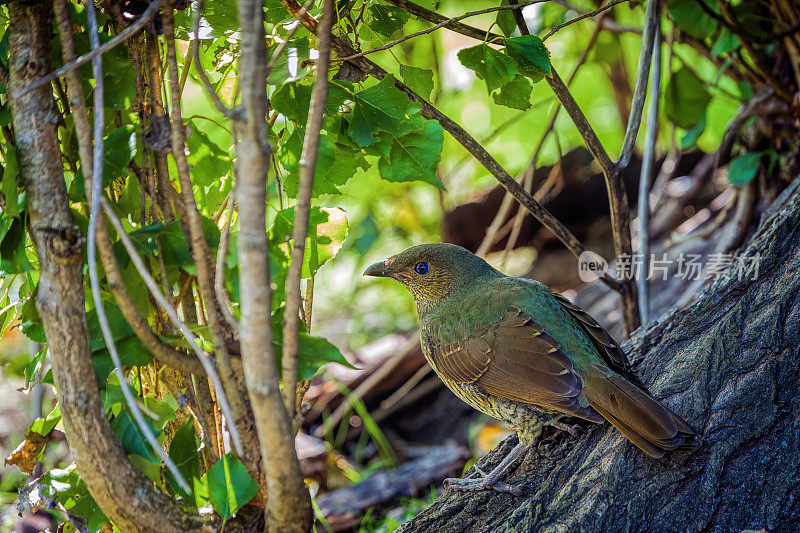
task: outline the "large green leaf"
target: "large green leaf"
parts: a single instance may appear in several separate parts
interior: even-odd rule
[[[489,93],[513,80],[517,72],[517,62],[509,56],[498,51],[485,44],[481,44],[473,47],[463,49],[458,52],[458,58],[464,66],[474,71],[477,77],[485,81]]]
[[[705,115],[706,109],[711,98],[703,83],[691,70],[684,66],[670,77],[665,90],[665,111],[668,117],[678,126],[684,128],[691,128],[700,122]]]
[[[138,456],[150,463],[158,464],[162,463],[160,457],[156,454],[135,422],[126,407],[116,416],[111,421],[111,428],[117,436],[126,454]],[[147,418],[146,422],[155,436],[160,435],[161,430],[153,425]]]
[[[334,257],[341,247],[348,231],[348,221],[344,211],[337,208],[320,208],[315,206],[310,209],[309,216],[309,228],[304,257],[302,276],[306,278],[313,276],[321,266]],[[288,254],[288,246],[286,242],[292,237],[294,222],[294,208],[287,208],[277,213],[269,232],[271,247],[280,248]]]
[[[401,64],[399,68],[401,76],[405,84],[425,99],[429,98],[434,87],[433,74],[432,70],[414,66],[409,66]]]
[[[434,120],[427,120],[422,132],[413,132],[392,140],[389,158],[382,157],[379,163],[379,169],[382,177],[388,181],[401,182],[418,180],[429,183],[441,189],[445,189],[436,175],[436,168],[440,159],[443,142],[443,130],[440,124]]]
[[[516,21],[513,12],[509,8],[504,10],[499,10],[496,15],[496,23],[503,34],[507,37],[512,35],[517,28]],[[509,5],[509,0],[501,0],[500,6]]]
[[[498,91],[492,93],[492,97],[495,103],[508,107],[521,110],[525,110],[531,107],[530,101],[532,90],[531,83],[524,77],[518,75],[514,80],[505,85]]]
[[[393,6],[375,3],[371,3],[369,7],[370,19],[368,23],[369,27],[384,37],[389,38],[407,22],[409,17],[408,12]]]
[[[736,157],[728,163],[727,176],[730,183],[737,186],[741,186],[745,185],[754,179],[758,171],[761,158],[763,154],[762,152],[747,152]]]
[[[388,75],[377,84],[355,93],[354,98],[355,103],[348,129],[349,136],[361,147],[370,146],[378,141],[376,134],[380,131],[384,131],[399,137],[414,129],[414,124],[409,119],[412,112],[418,112],[418,108],[411,107],[409,98],[395,87],[395,77]]]
[[[87,528],[90,533],[95,533],[108,521],[99,506],[92,497],[77,470],[76,466],[72,464],[67,469],[50,469],[43,474],[38,484],[40,493],[45,497],[57,500],[68,511],[72,514],[87,519]]]
[[[199,507],[204,504],[203,498],[207,496],[207,490],[201,480],[201,470],[198,452],[198,440],[195,433],[194,419],[188,416],[181,426],[175,433],[170,444],[168,454],[184,477],[190,484],[192,488],[192,493],[188,494],[180,487],[175,478],[169,470],[165,470],[165,478],[170,488],[182,497],[184,501]]]
[[[206,475],[209,488],[209,495],[212,506],[224,521],[230,519],[238,510],[255,496],[258,491],[258,486],[248,473],[246,468],[232,453],[228,453],[217,461],[208,471]]]
[[[300,124],[305,124],[308,116],[312,91],[312,86],[297,82],[290,82],[283,85],[274,93],[270,99],[272,107],[289,119]]]
[[[505,39],[506,49],[507,53],[517,62],[519,68],[519,72],[525,75],[530,76],[537,82],[544,75],[552,75],[549,52],[540,38],[534,35],[522,35],[524,36],[513,37]]]
[[[709,36],[715,30],[716,23],[696,2],[703,1],[712,9],[717,10],[716,3],[712,1],[705,0],[669,0],[667,4],[667,10],[670,15],[678,26],[684,31],[695,38],[702,39]]]
[[[208,186],[216,182],[232,170],[232,150],[230,146],[220,147],[206,134],[203,128],[203,122],[196,120],[189,121],[191,133],[187,139],[187,146],[189,150],[188,161],[192,168],[192,175],[193,183],[200,186]]]

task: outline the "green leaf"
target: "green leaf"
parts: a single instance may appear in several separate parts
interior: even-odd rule
[[[367,166],[360,151],[355,151],[349,146],[335,142],[327,133],[323,132],[320,137],[320,141],[312,191],[313,198],[322,194],[337,194],[341,191],[337,188],[349,180],[355,173],[359,166]],[[284,185],[287,195],[293,199],[297,196],[299,184],[299,165],[302,149],[304,128],[296,128],[289,137],[279,148],[278,157],[282,165],[289,173],[284,179]]]
[[[155,453],[138,426],[125,408],[110,423],[112,429],[119,439],[124,451],[128,455],[136,455],[151,463],[160,464],[162,459]],[[160,435],[161,430],[154,427],[152,423],[147,419],[145,420],[155,436]]]
[[[427,120],[425,124],[423,131],[410,133],[406,135],[392,140],[390,153],[388,158],[382,157],[379,163],[379,170],[383,179],[395,182],[402,182],[418,180],[426,182],[444,190],[444,187],[436,175],[436,169],[441,156],[441,152],[443,144],[443,130],[440,124],[434,120]]]
[[[706,115],[704,114],[701,120],[693,127],[685,132],[685,134],[681,137],[679,145],[682,150],[687,150],[693,147],[706,128]]]
[[[39,490],[43,496],[57,500],[68,511],[72,514],[87,519],[87,528],[90,533],[94,533],[107,523],[107,519],[98,505],[92,497],[77,470],[76,466],[72,464],[66,469],[51,469],[44,473],[39,482]]]
[[[348,220],[344,211],[338,208],[322,208],[314,206],[309,211],[309,227],[302,272],[302,278],[308,278],[316,274],[320,267],[336,255],[343,243],[349,228]],[[269,232],[271,247],[279,247],[288,254],[288,247],[285,243],[292,238],[294,219],[294,208],[287,208],[277,213]]]
[[[351,369],[355,369],[344,357],[339,349],[325,338],[311,335],[306,332],[304,325],[301,320],[298,335],[298,380],[301,381],[313,378],[324,364],[331,363],[337,363]],[[276,360],[276,364],[281,368],[282,350],[282,334],[283,308],[279,308],[273,315],[273,341]]]
[[[498,10],[496,17],[496,23],[505,37],[509,37],[513,34],[517,27],[516,21],[512,11],[513,10],[508,9],[504,10]],[[509,5],[509,0],[501,0],[500,6]]]
[[[267,82],[272,85],[281,85],[288,81],[295,81],[303,78],[310,72],[310,68],[305,61],[309,59],[310,51],[309,41],[307,37],[293,39],[287,43],[283,51],[278,58],[273,69],[268,76]],[[267,61],[270,61],[274,52],[278,45],[275,44],[267,48]]]
[[[740,46],[740,41],[738,37],[730,32],[727,28],[723,27],[721,30],[719,35],[715,41],[711,51],[712,58],[716,58],[723,54],[731,52]]]
[[[5,162],[2,173],[2,182],[0,185],[0,189],[5,199],[5,208],[2,213],[3,217],[18,217],[20,210],[18,201],[19,185],[19,165],[16,148],[10,144],[5,144]]]
[[[230,519],[238,510],[255,496],[258,491],[258,486],[248,473],[244,465],[232,453],[228,453],[216,462],[206,473],[209,487],[209,495],[212,506],[224,521]]]
[[[368,26],[376,32],[384,37],[389,38],[397,31],[402,28],[405,23],[408,22],[409,16],[407,12],[396,7],[382,4],[372,3],[369,7],[370,19]]]
[[[704,12],[704,10],[693,0],[669,0],[667,4],[667,10],[677,25],[684,31],[695,38],[702,39],[709,36],[713,32],[716,27],[716,21]],[[699,0],[705,2],[712,10],[717,11],[716,3],[705,0]]]
[[[685,66],[670,76],[665,92],[665,113],[677,126],[688,129],[699,123],[705,115],[706,109],[711,98],[702,81],[690,70]]]
[[[489,93],[513,80],[517,72],[517,63],[510,57],[484,44],[475,46],[458,51],[458,58],[464,66],[474,71],[478,77],[486,82]]]
[[[501,105],[512,108],[521,110],[525,110],[531,107],[530,99],[532,91],[531,83],[524,76],[517,76],[514,80],[502,87],[499,91],[492,93],[492,97],[495,103]]]
[[[233,0],[216,0],[213,2],[209,2],[207,6],[204,6],[203,13],[203,18],[206,20],[213,31],[211,35],[218,36],[226,35],[226,33],[238,31],[240,28],[238,22],[238,4]]]
[[[552,75],[549,52],[540,38],[534,35],[522,35],[524,36],[513,37],[505,39],[506,49],[507,53],[518,63],[520,73],[533,77],[536,82],[543,75]]]
[[[283,85],[271,96],[270,101],[274,109],[289,119],[300,124],[305,124],[308,116],[312,91],[312,86],[295,82],[291,82]]]
[[[750,152],[739,155],[732,160],[728,165],[727,174],[728,180],[732,185],[741,186],[748,184],[756,175],[758,171],[761,158],[763,154],[762,152]]]
[[[408,66],[400,64],[400,74],[405,84],[425,99],[429,98],[434,87],[433,76],[433,72],[429,69],[412,66]]]
[[[165,471],[165,478],[170,488],[187,502],[199,507],[204,504],[202,497],[205,491],[201,478],[201,471],[198,453],[198,442],[195,432],[194,419],[188,416],[181,426],[175,433],[170,443],[168,455],[176,465],[183,476],[192,486],[192,494],[188,494],[180,487],[169,469]]]
[[[104,302],[104,308],[110,327],[113,340],[118,340],[129,336],[134,333],[128,324],[118,306],[110,302]],[[86,317],[89,335],[91,349],[93,352],[104,348],[106,345],[99,322],[98,316],[96,307],[86,312]]]
[[[33,381],[37,374],[41,372],[45,364],[47,352],[47,347],[43,346],[31,359],[25,367],[24,374],[26,381],[26,387]]]
[[[372,145],[378,141],[376,134],[380,131],[384,131],[398,137],[414,129],[412,122],[408,120],[413,112],[418,112],[418,108],[413,108],[408,97],[395,87],[395,77],[388,75],[377,84],[355,93],[354,98],[355,103],[348,129],[348,133],[358,146],[364,147]]]
[[[217,182],[232,170],[232,150],[229,145],[225,147],[220,147],[207,135],[199,121],[193,120],[189,122],[191,133],[187,138],[187,145],[189,152],[188,161],[192,169],[193,182],[200,186],[208,186]]]
[[[28,429],[43,436],[48,436],[61,420],[61,413],[60,404],[57,404],[53,410],[44,418],[40,417],[34,420],[30,425]]]
[[[136,134],[136,127],[132,125],[128,125],[116,129],[107,136],[104,143],[103,152],[103,174],[102,179],[104,188],[118,178],[127,174],[127,165],[137,153]],[[82,175],[80,181],[77,185],[83,181]]]

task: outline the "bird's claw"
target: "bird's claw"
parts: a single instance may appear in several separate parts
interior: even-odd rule
[[[523,496],[526,488],[522,485],[514,485],[505,483],[501,481],[493,480],[486,477],[476,479],[456,478],[448,478],[444,480],[443,485],[445,492],[462,492],[469,491],[492,490],[509,493],[516,496]]]

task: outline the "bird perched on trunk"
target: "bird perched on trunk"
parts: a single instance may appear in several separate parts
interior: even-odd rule
[[[540,433],[541,423],[537,413],[566,414],[597,423],[608,421],[640,449],[654,457],[662,457],[665,452],[690,444],[695,432],[682,418],[657,402],[631,372],[625,353],[594,319],[568,300],[537,281],[504,275],[467,250],[451,244],[436,243],[416,246],[369,267],[363,274],[393,278],[403,284],[414,296],[420,320],[422,350],[427,360],[448,388],[475,409],[507,422],[517,430],[519,443],[494,470],[479,479],[448,479],[450,489],[477,490],[488,488],[516,493],[520,489],[499,481],[503,472],[524,454]]]

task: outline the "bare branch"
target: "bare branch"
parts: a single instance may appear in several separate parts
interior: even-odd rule
[[[632,33],[641,34],[642,30],[638,28],[621,25],[613,20],[606,18],[599,22],[602,28],[613,33]],[[581,15],[588,13],[588,12],[575,6],[564,0],[552,0],[556,3],[568,10]]]
[[[626,2],[630,0],[616,0],[604,5],[594,11],[590,12],[584,13],[577,17],[554,27],[542,38],[542,42],[546,40],[558,31],[565,27],[587,18],[595,16],[623,2]]]
[[[444,27],[450,30],[478,40],[490,42],[498,42],[505,38],[501,35],[493,33],[461,23],[407,0],[387,0],[387,2],[406,11],[419,18],[437,24],[445,22]],[[514,10],[515,13],[520,10]]]
[[[284,317],[283,332],[282,376],[284,401],[290,419],[294,419],[298,371],[298,334],[301,303],[301,278],[310,211],[310,206],[325,106],[328,94],[328,75],[330,59],[330,33],[333,16],[333,0],[325,0],[324,13],[317,31],[317,46],[319,55],[300,162],[299,188],[294,212],[293,243],[290,266],[286,280],[286,305]]]
[[[271,150],[267,140],[266,49],[262,2],[258,0],[240,0],[238,13],[241,26],[239,66],[239,85],[241,89],[243,114],[233,122],[236,132],[236,190],[239,208],[238,246],[241,295],[241,350],[244,376],[253,413],[253,423],[258,434],[261,456],[270,480],[267,484],[266,531],[307,531],[311,526],[312,516],[310,498],[304,483],[295,449],[291,422],[281,397],[273,348],[271,309],[272,294],[269,267],[269,244],[265,228],[267,184]]]
[[[203,0],[197,0],[192,20],[192,27],[193,37],[191,46],[193,50],[195,68],[197,71],[206,92],[208,94],[217,110],[224,116],[229,117],[232,111],[222,101],[210,81],[206,72],[201,63],[200,51],[199,26],[203,5]],[[184,84],[180,84],[181,92]]]
[[[37,88],[49,83],[70,71],[76,69],[125,41],[143,28],[152,18],[159,9],[164,0],[154,0],[145,11],[138,19],[122,32],[109,41],[51,73],[40,78],[26,86],[16,93],[12,94],[13,98],[18,98]]]
[[[655,151],[658,132],[658,115],[661,79],[661,33],[660,24],[656,24],[653,38],[654,44],[653,63],[651,71],[650,100],[647,122],[646,140],[640,177],[638,201],[637,208],[639,225],[638,238],[639,243],[638,251],[643,260],[638,263],[637,276],[638,300],[642,323],[647,323],[649,319],[648,281],[650,252],[649,231],[649,194],[653,168],[655,163]],[[659,18],[659,9],[657,5],[655,17]]]
[[[235,196],[230,194],[227,203],[227,209],[229,213],[221,233],[217,255],[215,282],[215,292],[226,320],[232,327],[239,328],[239,324],[233,313],[229,296],[225,288],[224,278],[229,239],[234,212]]]
[[[509,5],[503,5],[465,13],[465,14],[448,19],[435,25],[430,28],[413,33],[379,47],[362,52],[352,54],[341,58],[337,58],[336,61],[348,61],[368,55],[373,53],[391,48],[410,39],[423,35],[428,34],[448,25],[466,18],[478,15],[505,10],[517,10],[527,6],[545,2],[546,0],[530,0],[519,4]],[[481,38],[483,41],[485,34]]]
[[[640,125],[647,92],[648,79],[653,51],[653,45],[656,28],[660,26],[660,12],[658,8],[658,0],[647,0],[641,50],[638,63],[636,80],[631,105],[631,110],[621,151],[617,166],[618,171],[622,172],[628,165],[634,149],[638,132]]]

